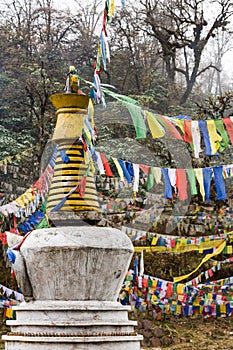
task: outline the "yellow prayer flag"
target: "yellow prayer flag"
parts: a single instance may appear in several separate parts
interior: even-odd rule
[[[163,129],[161,125],[157,120],[155,115],[152,113],[148,111],[145,111],[146,118],[153,138],[160,138],[164,136],[165,135],[165,131]]]
[[[220,304],[220,312],[221,314],[225,314],[226,312],[226,305],[224,304]]]
[[[152,283],[153,287],[156,287],[157,285],[157,280],[153,280]]]
[[[185,284],[183,284],[179,283],[177,286],[177,294],[183,294],[184,292],[184,290]]]
[[[158,241],[158,237],[154,237],[152,240],[151,246],[152,245],[156,245],[157,241]]]
[[[211,146],[212,154],[216,154],[220,146],[220,142],[222,139],[222,137],[217,133],[216,126],[214,120],[207,120],[206,123],[207,123],[207,127],[209,135],[210,144]]]
[[[13,310],[11,308],[7,308],[6,311],[6,317],[11,318],[12,318],[13,314]]]
[[[173,280],[176,283],[187,278],[199,269],[202,265],[204,263],[214,256],[218,255],[219,254],[222,252],[226,245],[226,241],[224,241],[216,250],[216,251],[211,254],[207,254],[202,260],[198,266],[190,273],[189,274],[177,277],[174,277]]]
[[[196,298],[193,303],[193,306],[199,306],[201,298]]]
[[[202,196],[204,202],[205,198],[205,194],[204,185],[203,177],[202,168],[195,168],[194,171],[195,175],[200,187],[200,192]]]
[[[123,180],[124,182],[124,176],[123,171],[117,159],[115,158],[113,158],[111,159],[115,162],[114,163],[116,166],[119,176],[122,182]]]

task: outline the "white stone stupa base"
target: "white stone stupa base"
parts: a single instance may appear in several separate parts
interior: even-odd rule
[[[8,320],[7,323],[11,328],[11,332],[3,336],[6,350],[77,350],[121,350],[125,349],[130,350],[140,350],[140,341],[144,338],[133,330],[137,322],[128,320],[128,313],[129,307],[120,305],[120,303],[107,301],[49,301],[35,301],[24,303],[13,309],[16,310],[16,320]]]

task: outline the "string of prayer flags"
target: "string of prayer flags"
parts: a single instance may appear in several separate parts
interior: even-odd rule
[[[232,294],[233,288],[233,277],[222,280],[215,281],[202,284],[196,279],[185,284],[179,283],[175,283],[154,277],[143,274],[136,277],[133,271],[131,269],[127,274],[123,285],[119,295],[119,301],[124,305],[131,305],[132,310],[137,309],[143,311],[150,310],[155,318],[163,314],[169,314],[190,316],[192,317],[200,315],[204,317],[204,318],[214,316],[230,316],[233,311],[233,298]],[[211,274],[210,270],[208,273]]]
[[[193,150],[195,158],[199,158],[201,152],[203,151],[201,147],[201,141],[203,140],[205,147],[205,154],[209,156],[218,155],[218,152],[223,152],[229,144],[229,138],[233,145],[233,117],[229,117],[215,120],[193,120],[185,116],[168,117],[147,111],[138,106],[138,102],[130,97],[118,94],[117,94],[103,86],[101,88],[104,93],[123,103],[127,101],[127,107],[129,107],[131,116],[134,122],[136,132],[136,136],[138,139],[142,139],[146,137],[147,129],[145,123],[145,119],[147,122],[153,139],[163,137],[166,133],[174,137],[174,138],[188,142]],[[144,118],[137,117],[141,115],[144,114]]]
[[[200,273],[195,279],[191,280],[192,285],[193,284],[195,284],[197,279],[199,280],[197,281],[201,281],[202,277],[204,276],[206,280],[207,280],[213,276],[216,271],[220,271],[222,266],[223,265],[228,263],[232,263],[233,261],[233,256],[222,261],[213,261],[213,266],[209,269],[205,271]],[[190,282],[189,282],[185,284],[188,285]],[[230,246],[231,248],[233,247],[231,246]]]
[[[232,231],[230,231],[223,233],[202,236],[192,237],[173,236],[164,234],[156,234],[152,232],[144,231],[130,227],[122,226],[122,230],[129,236],[131,240],[136,241],[144,240],[148,242],[149,248],[153,248],[153,246],[160,247],[157,251],[160,252],[172,252],[177,253],[189,251],[194,251],[206,254],[214,251],[214,249],[220,245],[225,239],[230,245],[233,241],[233,235]],[[137,247],[137,244],[135,244],[135,248],[139,252],[144,249],[144,246]],[[205,215],[202,217],[200,217],[200,222],[203,224],[202,218],[206,219]],[[219,219],[215,215],[212,219],[215,221]],[[186,215],[185,217],[180,217],[180,219],[184,218],[186,221],[187,219]],[[206,232],[204,230],[203,234]]]
[[[196,243],[199,241],[196,241],[196,242],[191,239],[185,239],[181,240],[175,239],[166,239],[161,237],[161,235],[159,236],[155,236],[152,241],[151,246],[135,246],[134,249],[135,252],[140,252],[144,250],[148,252],[169,253],[167,252],[176,253],[181,253],[195,251],[201,253],[208,254],[206,253],[212,252],[213,253],[216,248],[220,244],[224,243],[224,239],[222,240],[214,240],[209,242],[207,241],[201,242],[200,246]]]
[[[14,213],[18,217],[23,217],[23,216],[27,217],[34,212],[38,207],[40,203],[41,199],[44,200],[49,188],[51,181],[55,164],[55,160],[57,148],[55,147],[52,154],[48,164],[38,180],[34,183],[32,187],[27,190],[20,196],[13,201],[0,207],[0,211],[4,216],[8,216]]]
[[[201,146],[201,139],[203,139],[205,146],[205,154],[210,156],[213,155],[218,155],[218,152],[223,152],[229,144],[229,137],[233,145],[233,126],[232,117],[214,120],[182,120],[177,117],[166,118],[176,125],[177,125],[184,135],[183,139],[191,145],[193,149],[195,158],[199,158],[200,151],[202,153]],[[176,138],[175,134],[172,135]]]
[[[4,286],[1,283],[0,285],[0,289],[3,295],[7,297],[7,298],[11,298],[12,300],[12,298],[18,301],[22,302],[24,301],[24,297],[22,293],[18,292],[15,291],[9,288]]]
[[[137,139],[145,139],[147,132],[145,121],[146,120],[153,139],[154,138],[162,138],[166,133],[177,139],[188,142],[193,150],[195,158],[199,158],[200,153],[202,152],[201,145],[201,141],[203,140],[205,147],[205,154],[209,156],[216,155],[225,150],[229,143],[229,137],[233,145],[233,117],[231,117],[215,120],[192,120],[185,116],[168,117],[166,116],[156,114],[143,109],[139,106],[135,106],[139,103],[133,99],[123,95],[117,94],[109,90],[105,87],[101,87],[105,93],[122,102],[127,102],[127,106],[134,123]]]
[[[213,253],[209,254],[208,254],[204,257],[200,263],[193,271],[188,274],[181,276],[177,277],[173,277],[173,281],[175,282],[179,282],[183,280],[188,278],[189,277],[194,273],[207,261],[213,257],[220,254],[222,252],[226,245],[226,241],[224,241]]]
[[[105,154],[101,153],[95,151],[97,166],[97,170],[102,175],[114,177],[114,173],[117,169],[117,177],[118,175],[123,183],[125,179],[129,183],[133,183],[134,191],[138,192],[139,179],[145,179],[146,187],[147,192],[157,185],[163,183],[164,187],[164,198],[171,199],[171,200],[176,197],[183,201],[188,198],[188,182],[191,194],[192,195],[196,195],[199,189],[200,192],[204,201],[208,202],[210,199],[210,188],[212,181],[214,182],[216,191],[216,200],[225,200],[227,197],[224,179],[233,176],[233,164],[218,167],[196,168],[185,169],[165,168],[161,168],[140,164],[136,166],[133,162],[128,162],[112,157],[106,157]],[[111,168],[113,163],[116,167],[111,169]]]
[[[107,25],[111,20],[112,16],[114,15],[115,9],[115,0],[105,0],[105,4],[104,9],[102,26],[100,35],[97,46],[96,63],[95,61],[94,68],[95,68],[93,82],[90,94],[90,97],[95,100],[96,103],[102,103],[106,106],[101,84],[99,75],[103,69],[106,71],[107,67],[107,59],[110,63],[110,52],[108,40]]]
[[[9,156],[5,158],[2,160],[0,160],[0,168],[2,165],[6,165],[12,163],[15,159],[19,160],[22,159],[23,156],[27,156],[30,155],[35,148],[36,147],[32,147],[19,153],[15,155],[11,156]]]

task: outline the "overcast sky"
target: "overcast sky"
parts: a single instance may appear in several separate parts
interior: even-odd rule
[[[231,50],[226,53],[223,57],[222,61],[224,70],[229,79],[233,80],[233,48],[232,46]],[[78,2],[82,3],[83,5],[83,0],[77,0],[79,1],[71,0],[65,0],[67,1],[61,0],[53,0],[54,4],[56,4],[57,7],[61,9],[68,7],[71,9],[75,7],[77,7]],[[121,4],[121,0],[115,0],[115,6],[122,6]],[[103,5],[102,10],[104,9],[105,0],[102,0]],[[125,0],[126,5],[127,5],[127,1],[131,1],[129,0]],[[233,46],[233,41],[232,44]]]

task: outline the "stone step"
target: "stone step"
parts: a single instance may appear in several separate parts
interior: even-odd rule
[[[93,320],[101,322],[101,321],[108,322],[113,321],[118,322],[124,322],[128,320],[128,311],[130,308],[130,306],[124,306],[117,302],[92,302],[88,301],[78,302],[48,301],[41,301],[37,302],[23,303],[19,306],[12,307],[16,311],[17,319],[19,323],[31,321],[39,322],[42,324],[48,321],[56,322],[58,319],[60,323],[61,322],[67,322],[69,323],[74,322],[91,321]]]
[[[130,306],[124,305],[116,301],[108,301],[88,300],[75,301],[73,300],[39,300],[41,301],[36,301],[24,302],[19,305],[21,306],[14,306],[15,310],[25,311],[38,310],[42,310],[44,311],[49,310],[53,311],[58,310],[83,310],[112,311],[125,311],[130,310]]]
[[[53,310],[47,311],[39,311],[35,312],[31,311],[26,312],[22,311],[16,311],[17,319],[20,323],[26,320],[32,320],[37,321],[43,323],[47,321],[52,321],[56,322],[58,320],[61,322],[80,322],[86,320],[92,321],[93,320],[98,321],[102,321],[107,322],[113,320],[113,311],[105,311],[107,312],[99,311],[101,312],[94,311],[90,312],[86,311],[79,312],[74,310],[72,311],[51,311]],[[114,321],[119,321],[123,322],[128,320],[128,315],[127,311],[115,311],[114,314]]]
[[[97,322],[93,321],[85,322],[66,323],[56,322],[46,322],[42,324],[34,322],[28,322],[20,323],[17,321],[7,321],[7,325],[11,326],[12,333],[39,333],[48,334],[52,336],[56,333],[70,334],[92,336],[93,334],[102,333],[108,334],[117,333],[119,334],[124,333],[130,333],[134,331],[134,327],[137,325],[137,321],[119,322]]]

